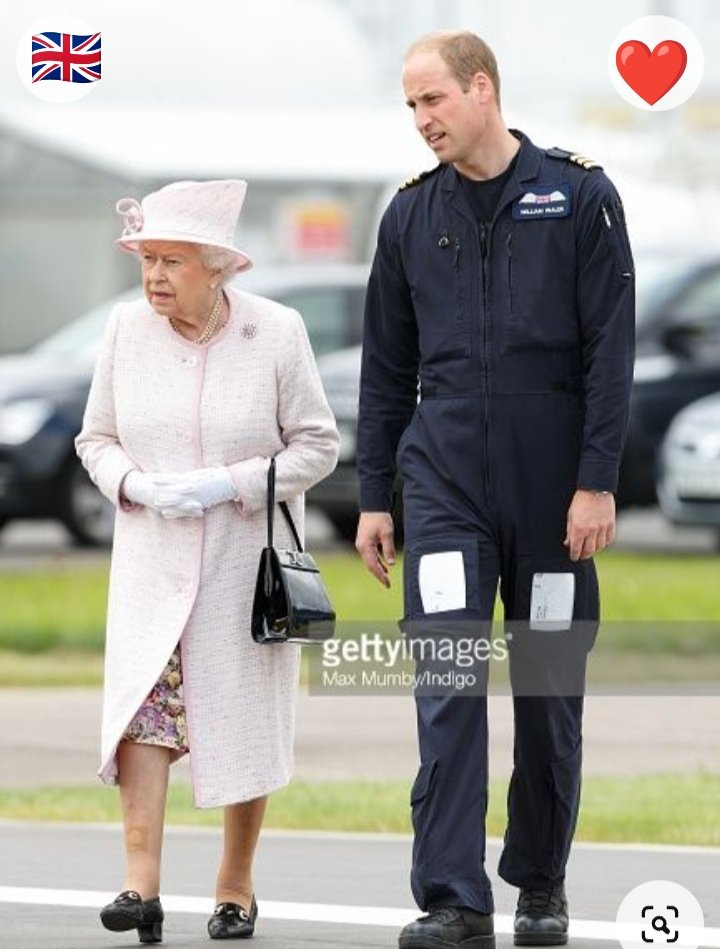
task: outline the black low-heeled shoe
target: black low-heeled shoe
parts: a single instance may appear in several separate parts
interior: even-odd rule
[[[212,916],[208,922],[208,932],[211,939],[222,939],[249,938],[253,936],[258,912],[257,903],[253,895],[249,912],[237,903],[227,902],[219,903],[216,907]]]
[[[106,929],[116,932],[121,932],[137,929],[140,943],[157,943],[162,942],[162,926],[164,919],[164,912],[158,896],[144,902],[137,891],[129,890],[120,893],[112,903],[106,905],[100,912],[100,918],[103,925]]]

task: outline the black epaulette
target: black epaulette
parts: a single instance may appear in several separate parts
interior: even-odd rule
[[[544,150],[549,157],[569,161],[579,166],[588,171],[596,169],[602,170],[602,166],[591,159],[560,148],[555,147]]]
[[[442,166],[442,162],[432,169],[422,172],[416,176],[408,179],[399,187],[398,191],[402,191],[418,185],[424,180],[438,171]]]

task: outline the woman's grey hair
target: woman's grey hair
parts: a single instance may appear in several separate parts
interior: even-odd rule
[[[208,269],[218,273],[220,285],[225,285],[236,272],[238,263],[238,257],[230,251],[210,245],[199,245],[199,256],[204,266]]]

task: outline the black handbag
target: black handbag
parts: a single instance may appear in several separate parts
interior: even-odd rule
[[[336,616],[321,578],[319,570],[312,556],[303,550],[299,537],[286,502],[279,502],[279,506],[287,522],[296,545],[296,550],[278,549],[273,546],[273,534],[275,499],[275,459],[272,458],[268,472],[267,513],[267,545],[261,553],[252,611],[251,634],[255,643],[320,643],[333,636]]]

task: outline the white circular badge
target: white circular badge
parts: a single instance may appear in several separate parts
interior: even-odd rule
[[[21,81],[27,90],[36,97],[45,101],[59,103],[74,101],[83,97],[94,89],[101,76],[101,35],[99,29],[75,18],[49,14],[44,18],[32,24],[21,37],[17,47],[16,64]]]
[[[647,111],[666,111],[685,103],[698,87],[703,73],[704,59],[701,45],[691,29],[674,18],[658,15],[642,17],[626,25],[612,41],[608,54],[608,68],[611,81],[617,92],[631,105]]]
[[[654,880],[635,887],[622,901],[617,914],[617,939],[625,949],[647,949],[670,946],[695,949],[703,943],[704,917],[700,903],[688,889],[672,881]]]

